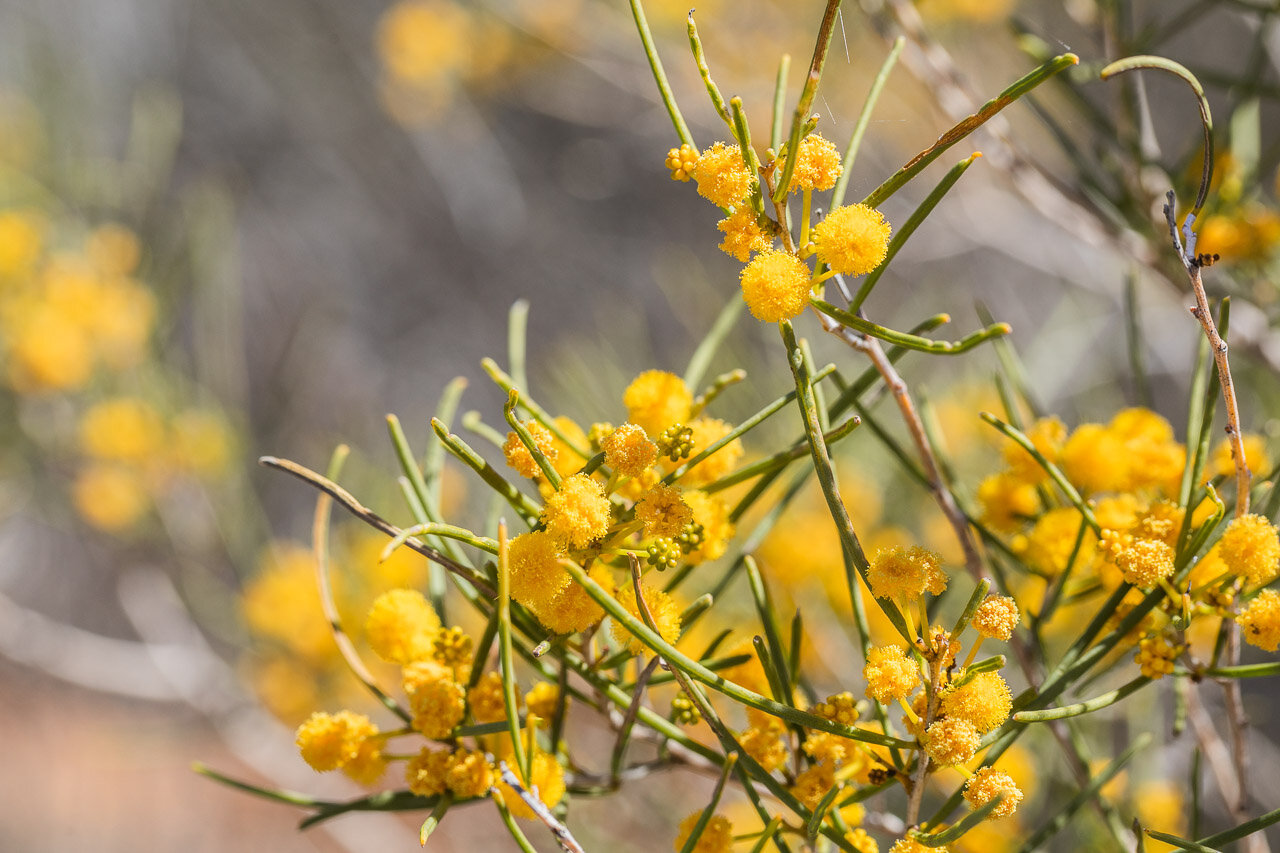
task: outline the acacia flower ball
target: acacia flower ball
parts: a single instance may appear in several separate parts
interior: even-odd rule
[[[1124,581],[1144,589],[1150,589],[1162,579],[1173,574],[1175,553],[1172,547],[1162,541],[1154,539],[1137,539],[1116,554],[1115,565],[1121,570]]]
[[[727,146],[722,142],[718,142],[700,154],[694,173],[698,193],[721,208],[734,208],[751,192],[752,176],[743,159],[741,150],[737,145]]]
[[[438,796],[446,791],[448,771],[451,763],[451,754],[448,750],[426,747],[406,762],[405,775],[406,781],[411,792],[420,796],[429,797]]]
[[[410,709],[414,716],[412,722],[413,727],[429,738],[440,739],[447,737],[463,718],[466,708],[466,698],[464,688],[454,681],[452,670],[433,661],[419,661],[404,667],[402,671],[402,686],[409,700]]]
[[[967,682],[943,694],[940,711],[946,716],[969,721],[982,735],[999,726],[1008,718],[1012,708],[1012,697],[1008,685],[999,674],[992,672],[983,672],[975,675]]]
[[[765,251],[770,248],[771,242],[760,226],[753,209],[747,205],[742,205],[734,213],[718,222],[717,227],[725,236],[718,248],[741,262],[747,262],[753,253]]]
[[[981,637],[1009,641],[1014,630],[1020,622],[1020,614],[1015,598],[990,593],[983,601],[977,609],[970,623]]]
[[[469,799],[485,796],[493,783],[493,772],[484,752],[461,748],[451,754],[445,776],[445,782],[448,789],[458,799]]]
[[[560,593],[570,583],[570,577],[560,565],[560,560],[566,555],[556,537],[546,531],[535,531],[514,537],[508,544],[508,569],[510,577],[510,593],[514,599],[530,609],[536,610]]]
[[[948,766],[967,763],[973,758],[980,744],[981,737],[974,725],[966,720],[956,717],[946,717],[932,723],[927,730],[924,741],[925,750],[932,761],[941,766]]]
[[[769,250],[759,254],[741,271],[740,282],[744,299],[753,316],[765,322],[777,322],[797,316],[807,307],[811,285],[811,272],[807,265],[790,253],[777,250]]]
[[[842,172],[841,156],[834,144],[817,133],[811,133],[802,140],[798,147],[798,154],[789,191],[806,190],[824,191],[832,188]]]
[[[992,767],[982,767],[966,783],[963,795],[973,808],[977,809],[998,797],[1003,797],[1000,803],[989,813],[988,818],[993,820],[1009,816],[1015,813],[1023,797],[1023,793],[1009,775]]]
[[[370,646],[377,655],[388,662],[403,664],[432,658],[434,639],[441,627],[439,617],[421,592],[408,589],[394,589],[380,595],[371,607],[366,620],[365,630]]]
[[[608,532],[611,513],[611,505],[600,484],[587,475],[577,474],[563,479],[559,489],[545,501],[542,518],[547,531],[559,540],[579,548],[585,547]]]
[[[866,695],[883,704],[905,697],[920,683],[919,671],[914,661],[909,659],[903,647],[894,645],[874,647],[868,650],[866,664],[864,668],[864,677],[867,682]]]
[[[521,440],[518,434],[512,430],[508,435],[503,447],[504,457],[508,465],[523,477],[532,479],[542,475],[542,471],[529,449]],[[534,420],[528,420],[523,425],[530,435],[536,448],[554,465],[558,455],[558,450],[554,436],[546,427]]]
[[[796,776],[795,782],[789,790],[794,797],[808,809],[814,810],[821,801],[836,783],[834,768],[827,764],[814,764]]]
[[[730,853],[733,847],[733,838],[732,825],[729,819],[719,814],[713,814],[707,822],[697,842],[693,848],[693,853]],[[674,843],[674,850],[682,851],[694,828],[703,815],[699,809],[682,820],[679,826],[679,831]]]
[[[684,501],[678,488],[660,483],[647,492],[635,506],[635,518],[642,523],[646,535],[656,537],[676,537],[693,519],[693,511]]]
[[[936,596],[946,589],[947,579],[941,568],[939,555],[917,545],[910,548],[894,548],[878,552],[870,567],[867,578],[873,594],[878,598],[901,598],[912,600],[919,598],[926,590]]]
[[[658,452],[657,445],[650,440],[642,427],[631,423],[623,423],[600,442],[606,457],[605,461],[608,466],[621,476],[634,477],[640,474],[657,460]]]
[[[1237,623],[1242,627],[1244,639],[1252,645],[1268,651],[1275,651],[1280,644],[1280,593],[1269,589],[1261,591],[1236,618]]]
[[[364,715],[345,710],[332,715],[324,712],[313,713],[296,731],[296,743],[304,760],[314,769],[321,772],[337,769],[356,759],[365,741],[378,733],[378,728]]]
[[[927,847],[914,839],[909,837],[905,837],[896,841],[890,849],[889,853],[948,853],[948,848],[944,846],[932,847]]]
[[[628,420],[644,429],[647,434],[653,436],[659,435],[674,423],[682,423],[688,419],[694,397],[681,378],[665,371],[651,370],[638,375],[624,391],[623,402],[628,410]]]
[[[510,762],[507,764],[528,791],[536,790],[538,799],[549,808],[554,808],[563,798],[566,789],[563,768],[553,757],[539,749],[533,757],[530,769],[530,779],[525,781],[517,763]],[[527,819],[535,819],[536,815],[520,796],[506,783],[497,778],[495,786],[504,803],[513,815]]]
[[[679,637],[681,621],[680,610],[674,599],[663,590],[643,585],[644,601],[661,638],[669,644],[674,644]],[[647,648],[644,643],[619,622],[613,621],[612,634],[615,640],[635,654],[644,653]],[[634,584],[629,583],[618,590],[616,597],[629,613],[644,623],[648,624],[637,607]]]
[[[886,257],[892,228],[879,211],[862,204],[853,204],[834,209],[813,230],[813,239],[819,260],[838,273],[854,276],[866,274],[880,265]]]
[[[734,438],[710,456],[688,470],[681,478],[681,484],[695,488],[707,485],[730,473],[738,464],[745,452],[741,439]],[[688,424],[693,445],[693,453],[698,454],[729,435],[734,430],[731,424],[719,419],[701,417],[695,419]]]
[[[467,692],[467,704],[472,716],[477,723],[487,723],[503,720],[506,716],[504,690],[501,674],[494,670],[485,673],[476,685]]]
[[[738,739],[744,751],[768,772],[773,772],[784,767],[789,757],[789,752],[782,738],[785,728],[780,725],[767,725],[765,726],[751,726],[741,733]]]
[[[1268,583],[1276,577],[1280,558],[1280,537],[1272,523],[1261,515],[1249,514],[1233,519],[1218,543],[1219,553],[1230,571],[1247,579],[1251,585]]]

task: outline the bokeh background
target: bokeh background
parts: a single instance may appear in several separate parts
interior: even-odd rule
[[[354,694],[310,616],[305,551],[314,494],[254,461],[272,453],[321,469],[336,442],[354,447],[345,482],[370,505],[402,519],[383,414],[395,411],[418,446],[447,381],[467,377],[463,407],[500,424],[502,398],[477,365],[486,354],[505,361],[508,307],[528,299],[531,387],[548,407],[584,421],[621,418],[620,391],[634,374],[653,367],[678,371],[723,304],[736,297],[737,262],[716,251],[715,213],[661,166],[674,137],[622,0],[276,0],[0,0],[0,718],[0,848],[7,850],[390,850],[415,846],[417,822],[383,815],[351,816],[300,835],[290,811],[229,791],[191,773],[193,759],[266,783],[348,796],[355,788],[311,773],[293,751],[291,728],[313,708]],[[959,336],[979,324],[978,304],[1009,323],[1037,398],[1071,425],[1143,399],[1178,424],[1197,334],[1157,207],[1170,184],[1187,200],[1198,176],[1199,126],[1190,94],[1170,79],[1093,83],[1099,65],[1139,47],[1183,61],[1205,80],[1220,125],[1220,158],[1204,249],[1224,254],[1209,287],[1233,294],[1232,341],[1247,428],[1271,436],[1280,407],[1274,278],[1277,55],[1276,11],[1267,2],[961,0],[846,2],[817,109],[827,138],[845,140],[892,38],[905,32],[909,43],[874,116],[848,192],[857,199],[962,116],[1045,57],[1070,49],[1083,64],[952,152],[985,154],[892,266],[868,308],[895,328],[947,311]],[[725,92],[742,95],[753,125],[767,127],[778,55],[792,55],[788,93],[796,94],[823,4],[809,0],[708,0],[696,12],[714,74]],[[952,362],[907,365],[969,473],[996,464],[975,412],[992,407],[993,354],[986,350]],[[665,849],[645,834],[675,792],[698,791],[704,780],[650,779],[617,798],[575,805],[575,825],[619,829],[610,849]],[[772,330],[745,319],[715,367],[745,366],[750,378],[723,401],[731,416],[750,413],[789,383]],[[646,3],[666,66],[699,143],[723,137],[687,52],[683,3]],[[421,581],[422,565],[377,562],[378,538],[342,526],[338,562],[351,574],[343,605],[355,614],[388,584]],[[869,523],[921,536],[937,524],[891,494],[891,462],[859,437],[845,463],[883,507]],[[432,842],[439,850],[506,849],[495,817],[454,817]],[[884,205],[890,222],[901,223],[932,185],[928,177]],[[806,328],[822,360],[850,358],[814,328]],[[476,502],[460,479],[448,488],[459,514]],[[1131,346],[1125,305],[1137,305],[1140,341]]]

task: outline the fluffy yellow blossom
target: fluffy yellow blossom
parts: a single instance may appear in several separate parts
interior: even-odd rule
[[[1235,619],[1243,630],[1243,637],[1248,643],[1267,651],[1275,651],[1280,645],[1280,594],[1273,590],[1268,589],[1261,592],[1251,600],[1246,608]]]
[[[845,841],[858,853],[879,853],[879,846],[875,839],[871,836],[862,827],[857,827],[845,834]]]
[[[552,443],[554,455],[550,457],[554,468],[563,478],[579,471],[587,460],[572,446],[553,432]],[[568,417],[558,416],[552,419],[553,426],[577,447],[587,448],[590,444],[587,434],[578,424]]]
[[[740,275],[740,283],[744,300],[753,316],[764,322],[777,322],[800,315],[807,306],[812,285],[812,273],[808,266],[790,253],[778,250],[767,250],[758,254],[745,266]]]
[[[569,574],[560,566],[560,560],[566,556],[555,536],[546,531],[534,531],[516,536],[508,545],[508,568],[510,575],[510,593],[515,600],[533,610],[541,609],[553,598],[562,592],[570,582]]]
[[[753,253],[768,251],[773,242],[762,230],[752,207],[748,205],[742,205],[732,214],[718,222],[717,228],[726,235],[717,248],[741,262],[747,262]]]
[[[95,354],[91,339],[85,330],[53,306],[41,304],[24,313],[21,323],[5,331],[8,338],[8,371],[10,383],[18,390],[26,392],[75,389],[84,386],[91,377],[95,363]]]
[[[642,522],[645,535],[656,537],[676,537],[693,519],[693,511],[684,501],[679,488],[659,483],[647,492],[635,506],[635,519]]]
[[[510,768],[521,782],[531,793],[535,792],[539,800],[549,808],[554,808],[563,798],[565,791],[564,770],[554,757],[539,749],[534,755],[530,770],[530,779],[526,781],[517,764],[509,762]],[[512,788],[499,779],[495,779],[497,789],[504,803],[514,816],[532,820],[536,817],[532,810]]]
[[[796,776],[795,783],[791,786],[790,791],[802,805],[811,810],[816,807],[836,783],[834,768],[827,764],[816,764],[809,767]]]
[[[1158,831],[1185,836],[1187,832],[1188,805],[1179,786],[1170,780],[1156,778],[1147,780],[1137,785],[1133,793],[1132,799],[1137,818],[1142,825]]]
[[[455,750],[450,756],[445,775],[445,783],[449,791],[456,797],[462,799],[484,797],[492,785],[494,776],[490,765],[483,751],[464,749]]]
[[[694,397],[681,378],[665,371],[651,370],[639,375],[624,391],[623,402],[628,411],[628,420],[644,429],[647,435],[657,436],[673,424],[687,422]]]
[[[1067,437],[1067,430],[1062,421],[1055,416],[1040,418],[1028,427],[1025,433],[1039,453],[1052,463],[1057,463]],[[1013,476],[1023,482],[1034,485],[1046,481],[1049,475],[1035,458],[1020,445],[1008,438],[1000,451]]]
[[[1063,446],[1060,465],[1068,479],[1085,493],[1120,491],[1128,484],[1128,461],[1123,440],[1101,424],[1087,423],[1077,427]]]
[[[819,763],[825,763],[837,768],[841,767],[849,757],[851,740],[826,732],[815,732],[806,738],[803,745],[804,752]]]
[[[502,448],[507,465],[522,476],[530,479],[542,476],[542,471],[529,449],[521,440],[517,433],[512,431],[508,435]],[[537,421],[530,420],[523,423],[535,446],[553,466],[559,455],[552,432]]]
[[[356,782],[367,787],[376,784],[386,771],[388,760],[382,753],[383,738],[377,736],[378,730],[375,724],[372,729],[360,742],[356,755],[342,766],[343,773]]]
[[[972,723],[962,718],[949,716],[935,721],[929,726],[924,739],[924,747],[931,760],[939,766],[948,766],[966,763],[972,759],[978,748],[981,740],[978,730]]]
[[[1041,516],[1018,549],[1028,565],[1049,576],[1056,576],[1064,570],[1073,550],[1082,525],[1082,516],[1074,507],[1060,507],[1048,511]],[[1086,528],[1077,563],[1086,564],[1097,540],[1092,531]]]
[[[894,548],[880,551],[872,562],[868,574],[868,581],[874,595],[878,598],[893,598],[900,597],[910,600],[918,598],[927,590],[931,595],[939,595],[946,589],[947,578],[940,565],[937,554],[917,546],[909,548]]]
[[[555,595],[541,604],[530,608],[541,624],[556,634],[570,634],[585,630],[603,619],[604,611],[590,596],[582,586],[575,582],[570,582]],[[612,586],[612,578],[608,568],[596,562],[589,571],[590,577],[606,589]]]
[[[432,606],[419,591],[406,589],[396,589],[380,594],[370,609],[364,626],[370,646],[377,655],[388,662],[404,664],[432,658],[435,637],[441,626],[440,621]]]
[[[79,427],[79,439],[81,447],[86,454],[104,460],[139,462],[158,453],[165,442],[165,424],[159,413],[148,402],[132,397],[121,397],[104,401],[93,406],[84,414]]]
[[[928,847],[909,837],[904,837],[896,841],[890,849],[888,853],[948,853],[947,846]]]
[[[902,647],[895,645],[888,645],[869,648],[863,674],[867,682],[866,695],[883,704],[905,697],[918,686],[920,680],[918,667],[914,660],[910,659]]]
[[[554,717],[560,696],[560,691],[558,686],[549,682],[537,682],[532,689],[525,694],[524,700],[529,713],[538,717],[544,725]]]
[[[506,719],[506,715],[502,676],[497,670],[485,672],[477,684],[467,692],[467,703],[472,716],[477,723],[495,722]]]
[[[411,792],[419,796],[434,797],[444,793],[447,787],[447,776],[451,763],[451,753],[447,750],[424,747],[421,751],[406,762],[405,775],[406,781]]]
[[[784,725],[776,718],[770,718],[766,725],[752,725],[740,734],[738,740],[744,751],[769,773],[785,767],[789,754],[783,736],[786,730]]]
[[[1125,581],[1141,588],[1148,589],[1152,587],[1162,579],[1171,576],[1174,570],[1174,549],[1162,541],[1151,539],[1135,539],[1128,545],[1119,549],[1114,556],[1115,566],[1119,568]]]
[[[731,472],[738,464],[745,452],[740,439],[736,438],[686,472],[681,479],[681,483],[687,486],[698,487],[710,484]],[[688,426],[692,432],[693,454],[700,453],[729,434],[734,427],[722,420],[706,418],[698,418],[691,421]]]
[[[728,818],[719,814],[713,814],[706,823],[701,834],[692,849],[692,853],[730,853],[733,847],[733,838],[732,825]],[[696,811],[684,818],[679,825],[679,831],[674,843],[674,848],[677,852],[682,851],[702,815],[702,811]]]
[[[1017,602],[1013,598],[992,593],[986,596],[975,612],[970,623],[981,637],[1008,641],[1021,620]]]
[[[800,142],[792,179],[789,191],[808,190],[824,191],[832,188],[842,172],[841,156],[835,145],[817,133],[811,133]]]
[[[541,518],[548,532],[559,540],[575,547],[585,547],[608,532],[612,507],[599,482],[586,475],[576,474],[562,480],[559,490],[546,499]]]
[[[734,208],[751,192],[752,176],[743,159],[742,152],[737,145],[728,146],[718,141],[700,154],[694,173],[698,194],[722,208]]]
[[[657,461],[658,449],[639,425],[625,422],[601,441],[601,447],[606,456],[605,463],[619,475],[630,477],[636,477]]]
[[[95,463],[87,466],[80,472],[72,486],[72,500],[79,514],[92,526],[107,532],[119,532],[134,525],[147,511],[151,503],[146,481],[141,471],[131,466],[108,463]]]
[[[966,782],[963,796],[975,810],[998,797],[1003,797],[1000,803],[988,814],[988,819],[997,819],[1013,815],[1023,798],[1023,793],[1009,775],[992,767],[982,767]]]
[[[703,528],[702,543],[696,548],[685,555],[686,561],[692,564],[712,561],[722,556],[727,548],[727,543],[735,535],[735,528],[730,519],[730,510],[719,494],[709,494],[700,490],[683,491],[682,498],[693,514],[693,522]]]
[[[667,643],[674,644],[679,637],[681,621],[680,609],[675,600],[664,591],[646,585],[642,586],[644,599],[658,633]],[[639,639],[635,637],[623,626],[615,621],[612,626],[612,635],[617,643],[627,648],[634,654],[646,653],[647,647]],[[633,584],[627,583],[617,591],[616,597],[631,615],[645,622],[638,608]]]
[[[296,742],[303,759],[314,769],[321,772],[337,769],[356,758],[364,741],[378,733],[377,727],[365,715],[343,710],[333,715],[323,712],[315,712],[297,729]]]
[[[1007,720],[1012,709],[1012,698],[1008,685],[999,674],[992,672],[983,672],[975,675],[968,682],[944,692],[941,703],[941,712],[948,717],[962,719],[971,723],[982,735],[999,726]]]
[[[1252,585],[1266,584],[1275,579],[1280,568],[1280,536],[1270,521],[1259,515],[1250,514],[1233,518],[1217,545],[1219,554],[1230,571],[1246,579]]]
[[[676,148],[672,148],[668,151],[664,165],[670,170],[672,180],[688,182],[696,169],[699,154],[694,147],[686,143]]]
[[[855,276],[871,272],[883,262],[886,256],[892,228],[879,211],[862,204],[855,204],[834,208],[813,230],[813,238],[819,260],[838,273]]]
[[[981,507],[983,523],[995,530],[1002,532],[1016,531],[1026,519],[1035,515],[1040,510],[1040,498],[1034,485],[1008,472],[1001,472],[984,478],[979,485],[977,495]]]
[[[466,708],[466,698],[464,688],[453,680],[453,670],[433,661],[417,661],[404,667],[402,671],[402,684],[409,701],[410,709],[414,716],[412,723],[413,727],[429,738],[440,739],[447,737],[463,718]]]

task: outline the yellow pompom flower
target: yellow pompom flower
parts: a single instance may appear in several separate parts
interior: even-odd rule
[[[966,782],[963,796],[975,810],[998,797],[1003,797],[1000,803],[988,814],[988,819],[993,820],[1013,815],[1023,798],[1023,793],[1010,775],[992,767],[982,767]]]
[[[145,478],[135,467],[109,463],[95,463],[84,468],[77,477],[72,487],[72,499],[77,511],[86,521],[97,529],[109,532],[118,532],[130,527],[146,513],[150,505],[150,499]]]
[[[836,272],[853,276],[869,273],[881,264],[887,255],[891,227],[879,211],[862,204],[855,204],[835,208],[813,230],[813,237],[818,259]]]
[[[529,714],[536,715],[545,727],[555,715],[560,695],[559,687],[555,684],[548,682],[538,682],[525,695],[524,700]]]
[[[728,146],[718,141],[700,154],[694,173],[698,194],[722,208],[734,208],[751,192],[752,176],[745,163],[740,148],[736,145]]]
[[[730,510],[718,494],[709,494],[700,490],[683,491],[682,498],[693,512],[693,522],[702,527],[703,535],[702,544],[684,556],[687,563],[694,564],[712,561],[723,555],[727,548],[727,543],[735,535],[735,528],[730,519]]]
[[[657,445],[649,439],[643,428],[633,423],[625,423],[613,431],[601,441],[601,448],[605,454],[605,464],[621,476],[636,477],[656,462],[658,455]]]
[[[807,768],[796,776],[794,784],[789,789],[793,796],[808,809],[812,810],[816,807],[836,783],[834,768],[827,764],[816,764]]]
[[[655,537],[676,537],[693,519],[693,511],[684,501],[678,488],[660,483],[647,492],[635,506],[635,519],[642,522],[645,535]]]
[[[999,674],[992,672],[984,672],[974,675],[968,682],[943,693],[940,712],[948,717],[969,721],[982,735],[999,726],[1007,720],[1012,709],[1012,697],[1008,685]]]
[[[366,636],[373,651],[384,660],[401,665],[432,658],[435,637],[442,625],[432,606],[419,591],[407,589],[396,589],[380,594],[371,607],[365,623]]]
[[[970,623],[981,637],[1006,641],[1010,639],[1014,630],[1020,622],[1020,614],[1017,603],[1013,598],[991,593],[986,596],[975,612]]]
[[[467,799],[485,796],[492,785],[494,776],[490,765],[484,753],[480,751],[462,748],[455,751],[450,755],[445,775],[445,785],[456,798]]]
[[[984,524],[1000,532],[1012,532],[1018,529],[1025,520],[1035,515],[1040,510],[1040,498],[1034,485],[1023,480],[1006,471],[991,475],[983,479],[979,485],[977,495],[982,511],[982,520]]]
[[[1275,651],[1280,645],[1280,593],[1269,589],[1261,592],[1250,601],[1247,607],[1234,620],[1241,626],[1245,640],[1252,645],[1267,651]]]
[[[426,747],[406,762],[405,775],[407,784],[411,792],[419,796],[434,797],[444,793],[447,788],[447,777],[451,762],[451,754],[448,750]]]
[[[571,581],[559,592],[544,603],[530,608],[541,624],[556,634],[573,634],[591,627],[603,618],[604,611],[580,584]],[[607,567],[597,563],[590,568],[589,576],[606,589],[610,588],[613,582],[611,574]]]
[[[859,853],[879,853],[879,846],[875,839],[871,836],[862,828],[858,827],[845,834],[845,841]]]
[[[760,227],[754,210],[748,205],[741,205],[734,213],[718,222],[717,228],[726,235],[717,248],[741,262],[747,262],[752,254],[768,250],[773,243]]]
[[[928,727],[924,740],[925,750],[933,762],[941,767],[967,763],[973,758],[980,744],[981,737],[976,727],[965,719],[949,716],[935,721]]]
[[[502,449],[507,465],[523,477],[532,479],[542,476],[542,471],[529,449],[520,439],[517,433],[513,431],[508,434]],[[542,453],[553,466],[559,455],[554,436],[549,429],[536,421],[530,420],[523,423],[538,450]]]
[[[639,375],[624,391],[623,402],[628,411],[628,420],[644,429],[647,435],[656,436],[673,424],[687,422],[694,397],[680,377],[665,371],[651,370]]]
[[[1126,453],[1124,441],[1118,434],[1099,424],[1087,423],[1078,426],[1064,444],[1061,454],[1061,467],[1068,480],[1087,493],[1121,491],[1127,485],[1129,477],[1129,458]]]
[[[534,531],[516,536],[508,545],[508,568],[510,575],[510,593],[515,600],[535,611],[543,607],[566,588],[570,581],[569,574],[560,566],[560,560],[565,557],[563,549],[555,536],[546,531]]]
[[[1250,514],[1233,518],[1217,545],[1220,556],[1230,571],[1246,579],[1252,585],[1265,584],[1276,578],[1280,565],[1280,536],[1269,520],[1259,515]]]
[[[800,142],[792,179],[789,191],[808,190],[824,191],[832,188],[842,172],[841,156],[835,145],[817,133],[811,133]]]
[[[485,673],[476,685],[467,692],[467,703],[472,716],[477,723],[488,723],[506,719],[506,715],[502,676],[497,670]]]
[[[1162,579],[1171,575],[1174,571],[1174,549],[1163,541],[1152,539],[1135,539],[1130,543],[1118,549],[1114,556],[1115,566],[1119,568],[1125,581],[1141,588],[1150,589]]]
[[[948,853],[948,848],[944,846],[928,847],[909,837],[905,837],[896,841],[890,849],[889,853]]]
[[[719,814],[713,814],[707,822],[698,840],[692,849],[693,853],[730,853],[733,847],[733,838],[732,825],[729,819]],[[679,852],[683,850],[695,827],[702,815],[702,811],[695,811],[682,820],[679,826],[679,831],[674,843],[674,849]]]
[[[418,661],[405,666],[402,671],[402,684],[409,701],[410,709],[414,716],[412,723],[413,727],[429,738],[440,739],[447,737],[463,718],[466,708],[466,696],[463,687],[454,681],[452,670],[434,661]]]
[[[645,585],[643,589],[644,601],[661,638],[673,646],[679,637],[681,624],[680,609],[675,600],[663,590]],[[647,647],[621,624],[614,620],[611,631],[615,641],[635,654],[646,653]],[[632,616],[646,623],[638,608],[633,584],[628,583],[617,591],[616,597]]]
[[[139,462],[158,453],[165,443],[165,424],[159,413],[145,401],[130,397],[121,397],[100,402],[89,409],[82,418],[79,428],[79,444],[86,454],[104,460]]]
[[[740,284],[744,299],[753,316],[764,322],[777,322],[797,316],[803,312],[808,303],[812,282],[812,274],[808,266],[790,253],[777,250],[769,250],[760,253],[745,266],[740,276]]]
[[[681,478],[681,484],[692,487],[698,487],[710,484],[731,472],[738,464],[745,452],[741,440],[736,438],[687,471]],[[723,420],[700,417],[689,422],[688,426],[692,432],[693,454],[696,455],[728,435],[734,428]]]
[[[744,751],[767,772],[773,772],[784,767],[789,757],[789,753],[783,737],[785,726],[775,718],[769,718],[775,722],[760,726],[750,726],[739,735],[738,740]]]
[[[526,782],[518,766],[514,763],[509,762],[510,768],[526,789],[536,794],[539,800],[549,808],[554,808],[563,798],[565,791],[564,771],[560,764],[551,756],[539,749],[535,754],[530,769],[530,780]],[[508,785],[499,779],[495,779],[498,794],[513,816],[529,819],[535,819],[536,815],[518,794]]]
[[[696,169],[699,154],[694,147],[686,143],[676,148],[672,148],[668,151],[664,165],[670,170],[672,180],[688,182]]]
[[[933,595],[941,594],[946,588],[947,578],[941,568],[939,556],[924,548],[914,546],[910,548],[896,548],[880,551],[872,562],[868,576],[868,581],[875,598],[891,598],[900,597],[910,600],[918,599],[926,590]]]
[[[837,768],[841,766],[848,757],[851,742],[847,739],[827,732],[815,732],[806,738],[803,745],[804,752],[819,763],[825,763]]]
[[[546,500],[541,518],[548,532],[557,539],[574,547],[585,547],[608,532],[611,514],[611,504],[599,482],[586,475],[576,474],[562,480],[560,488]]]
[[[914,660],[910,659],[902,647],[895,645],[871,647],[867,653],[866,663],[863,672],[867,684],[866,695],[883,704],[887,704],[897,699],[904,698],[920,683],[919,670]]]
[[[357,757],[364,741],[378,733],[377,727],[364,715],[345,710],[332,715],[324,712],[313,713],[296,731],[296,742],[302,757],[313,769],[322,772],[338,769]]]

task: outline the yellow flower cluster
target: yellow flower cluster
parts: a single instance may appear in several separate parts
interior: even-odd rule
[[[296,741],[303,759],[315,770],[322,772],[341,769],[361,784],[373,784],[383,773],[386,763],[381,754],[379,730],[365,715],[342,710],[334,715],[322,712],[313,713],[299,728],[296,734]]]
[[[940,595],[947,587],[947,578],[941,567],[940,559],[937,554],[919,546],[907,548],[895,548],[880,551],[871,563],[867,578],[872,591],[875,597],[913,601],[921,597],[926,591],[933,595]]]
[[[1280,594],[1273,590],[1268,589],[1262,591],[1251,600],[1245,609],[1241,611],[1236,620],[1243,630],[1243,635],[1248,643],[1268,651],[1276,651],[1280,644]]]
[[[863,674],[867,684],[866,695],[883,704],[904,698],[910,694],[920,683],[919,669],[915,661],[909,658],[902,647],[895,645],[869,648]]]
[[[1009,774],[991,767],[982,767],[965,783],[964,798],[976,809],[999,797],[1003,799],[989,814],[989,819],[999,819],[1014,814],[1023,798],[1023,793]]]
[[[693,853],[730,853],[733,847],[733,836],[732,825],[728,818],[720,814],[712,814],[697,841],[692,848]],[[683,851],[696,825],[702,817],[702,812],[698,811],[689,815],[681,821],[674,845],[675,851]]]

